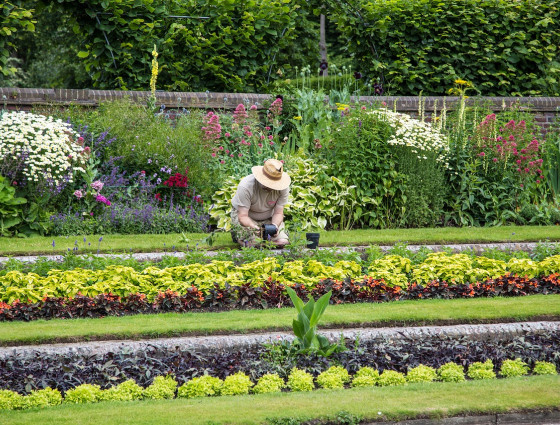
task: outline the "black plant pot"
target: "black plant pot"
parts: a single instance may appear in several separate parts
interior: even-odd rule
[[[319,233],[306,233],[307,247],[310,249],[315,249],[318,247],[320,235]]]

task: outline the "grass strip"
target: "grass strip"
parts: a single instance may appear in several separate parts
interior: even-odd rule
[[[216,313],[171,313],[69,320],[59,319],[24,322],[0,322],[0,342],[2,346],[59,342],[73,342],[89,340],[155,338],[174,336],[243,333],[277,330],[291,330],[292,321],[296,314],[293,308],[232,311]],[[414,300],[375,304],[369,303],[332,305],[328,307],[321,321],[321,328],[361,327],[472,323],[489,323],[551,319],[560,321],[560,295],[534,295],[523,297],[462,299],[446,300]]]
[[[501,226],[481,229],[469,227],[461,228],[452,227],[440,228],[360,230],[320,232],[320,246],[331,246],[385,244],[390,245],[398,243],[421,244],[482,243],[496,242],[511,243],[519,242],[554,241],[560,240],[560,226]],[[32,237],[24,239],[14,238],[0,238],[0,255],[25,255],[60,254],[78,247],[78,253],[117,252],[170,252],[196,248],[209,248],[202,240],[208,235],[204,234],[186,234],[187,243],[181,234],[148,235],[94,235],[63,237]],[[212,249],[236,248],[229,233],[218,233]]]
[[[154,401],[120,402],[109,402],[79,405],[65,405],[49,408],[24,411],[4,411],[0,416],[0,424],[20,425],[39,424],[102,424],[171,424],[186,423],[190,425],[205,424],[262,424],[268,418],[297,418],[305,420],[332,417],[342,411],[371,420],[401,420],[423,417],[438,418],[468,414],[489,414],[538,409],[557,409],[560,404],[560,376],[533,376],[528,377],[494,380],[470,381],[459,383],[426,383],[395,387],[379,387],[336,390],[319,390],[308,393],[283,393],[196,399],[181,399]]]

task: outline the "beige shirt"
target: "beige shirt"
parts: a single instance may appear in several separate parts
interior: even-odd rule
[[[241,207],[249,208],[249,217],[254,220],[266,220],[272,217],[275,206],[282,206],[287,205],[289,193],[289,188],[280,191],[274,190],[266,190],[255,178],[252,174],[243,178],[239,184],[235,195],[232,200],[232,207],[237,210]]]

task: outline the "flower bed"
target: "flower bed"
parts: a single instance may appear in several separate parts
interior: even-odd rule
[[[499,376],[501,366],[508,359],[521,359],[532,370],[539,361],[552,362],[557,370],[560,366],[560,331],[543,331],[539,332],[526,332],[518,336],[504,336],[489,338],[437,335],[420,339],[408,338],[378,338],[346,341],[347,350],[334,353],[328,358],[315,355],[288,355],[283,344],[245,346],[240,348],[224,348],[202,352],[196,352],[190,348],[153,346],[137,351],[121,350],[99,354],[85,354],[77,351],[61,354],[37,351],[18,355],[6,355],[0,359],[0,388],[27,394],[34,390],[50,387],[65,392],[86,383],[106,389],[132,379],[144,388],[152,384],[155,376],[172,374],[180,385],[206,374],[224,380],[237,373],[247,374],[254,383],[266,374],[278,374],[281,379],[288,379],[292,368],[304,370],[312,376],[311,382],[333,366],[341,366],[354,376],[361,368],[368,367],[381,371],[389,370],[405,374],[421,364],[436,369],[450,362],[458,363],[464,374],[472,363],[491,361],[496,366],[490,369]]]
[[[149,300],[145,294],[135,293],[121,297],[110,293],[93,296],[76,295],[75,297],[46,297],[35,302],[21,302],[17,300],[10,304],[0,302],[0,321],[48,319],[55,318],[83,318],[171,312],[206,311],[219,311],[235,309],[292,307],[285,290],[286,286],[270,279],[255,287],[250,283],[234,286],[227,284],[222,288],[218,285],[205,294],[193,286],[181,293],[168,290],[158,293],[154,300]],[[313,288],[300,284],[292,285],[298,295],[303,298],[310,296],[317,298],[332,290],[331,303],[382,302],[405,300],[438,298],[443,299],[504,296],[522,296],[536,294],[560,294],[559,274],[553,274],[545,277],[529,279],[510,275],[482,282],[463,284],[451,284],[447,282],[433,281],[424,285],[414,283],[404,288],[387,286],[382,280],[367,278],[358,281],[348,278],[342,281],[327,279],[319,281]]]
[[[107,401],[129,401],[145,399],[202,398],[200,397],[271,393],[278,393],[286,389],[293,392],[313,391],[316,387],[326,389],[341,389],[349,387],[397,386],[420,382],[462,382],[466,380],[463,366],[452,362],[443,365],[438,369],[423,365],[410,369],[406,375],[392,370],[379,371],[367,366],[361,368],[351,377],[346,369],[334,365],[316,377],[303,370],[292,368],[286,382],[277,374],[266,374],[260,377],[255,384],[243,371],[230,375],[223,380],[207,375],[194,378],[179,386],[177,381],[170,375],[155,377],[152,384],[145,388],[140,387],[133,379],[103,390],[97,385],[83,384],[67,391],[64,396],[59,390],[48,387],[40,390],[35,390],[24,396],[11,390],[0,390],[0,410],[19,410],[55,406],[63,403],[72,404],[80,404]],[[503,378],[526,376],[529,372],[529,366],[520,359],[503,361],[498,375]],[[497,378],[492,361],[470,363],[467,372],[468,378],[475,380]],[[547,362],[536,362],[532,372],[535,375],[557,375],[555,364]]]
[[[76,269],[63,271],[50,269],[46,276],[14,270],[5,272],[0,278],[0,320],[28,320],[57,317],[88,317],[201,309],[221,310],[235,308],[258,308],[290,306],[285,287],[294,287],[300,297],[317,296],[333,290],[332,303],[357,302],[375,302],[407,299],[506,296],[559,293],[558,271],[560,267],[560,256],[552,256],[538,262],[527,259],[512,258],[508,262],[482,257],[472,257],[462,254],[451,255],[437,253],[428,255],[422,263],[413,265],[410,259],[395,255],[390,255],[374,261],[364,268],[360,263],[343,260],[330,267],[316,260],[287,262],[281,265],[275,257],[235,266],[233,261],[216,261],[206,264],[194,264],[166,268],[148,267],[141,271],[128,267],[115,265],[99,270]]]

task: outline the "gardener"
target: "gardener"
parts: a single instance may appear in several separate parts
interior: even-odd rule
[[[262,225],[271,224],[275,226],[275,232],[270,237],[270,241],[282,249],[288,242],[288,237],[284,231],[283,211],[288,199],[291,178],[283,169],[283,163],[275,159],[267,159],[262,166],[252,167],[252,174],[245,177],[240,181],[235,195],[232,200],[232,210],[231,215],[233,240],[244,246],[253,246],[256,238],[264,238]]]

